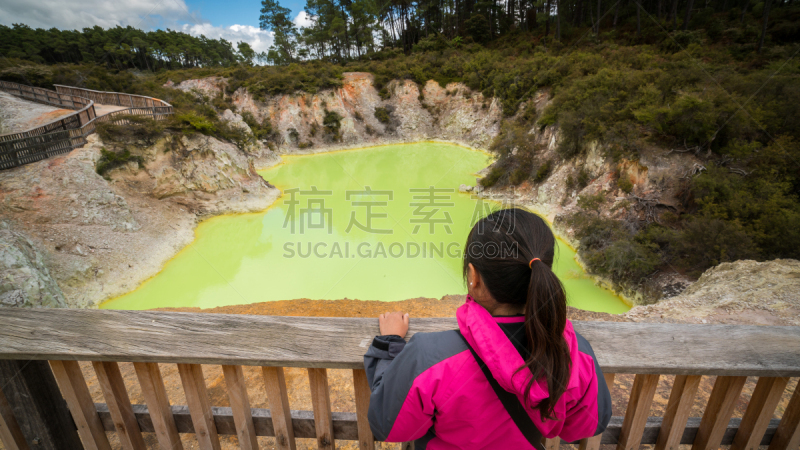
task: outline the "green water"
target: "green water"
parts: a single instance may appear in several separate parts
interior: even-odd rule
[[[475,184],[475,173],[490,162],[487,154],[452,145],[433,143],[417,143],[285,158],[285,162],[260,174],[283,191],[283,196],[269,209],[260,213],[215,217],[198,225],[195,241],[171,260],[160,273],[134,291],[104,303],[105,309],[148,309],[160,307],[207,307],[291,299],[352,299],[393,301],[417,297],[435,297],[466,292],[460,273],[460,251],[473,221],[497,205],[458,192],[459,184]],[[560,241],[555,270],[566,286],[570,305],[583,309],[619,313],[629,309],[615,294],[594,285],[575,262],[573,250]],[[299,189],[293,196],[288,190]]]

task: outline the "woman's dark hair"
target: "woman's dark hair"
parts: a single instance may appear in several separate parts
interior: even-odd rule
[[[570,377],[571,361],[568,347],[563,335],[566,324],[566,295],[562,284],[552,270],[555,247],[555,237],[546,222],[537,215],[522,209],[514,208],[495,211],[477,222],[468,236],[463,259],[463,273],[466,281],[469,263],[474,266],[494,299],[500,303],[525,304],[525,329],[530,356],[520,370],[528,368],[533,374],[525,390],[529,392],[534,382],[542,377],[546,378],[549,396],[536,406],[543,419],[551,419],[554,406],[566,389]]]

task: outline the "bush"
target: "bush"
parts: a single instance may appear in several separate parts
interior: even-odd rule
[[[325,110],[325,115],[323,120],[323,124],[326,134],[330,135],[336,142],[341,139],[340,129],[341,125],[341,121],[343,118],[341,115],[334,111]]]
[[[188,112],[186,113],[176,115],[175,118],[179,123],[190,126],[192,130],[198,131],[204,134],[213,134],[218,130],[211,121],[204,117],[199,116],[193,112]]]
[[[628,194],[632,192],[634,186],[632,182],[631,182],[629,178],[623,175],[619,177],[617,181],[617,185],[619,189],[623,191],[624,193]]]
[[[534,177],[535,182],[539,183],[543,181],[550,175],[552,168],[552,160],[547,160],[539,166]]]
[[[382,107],[377,107],[374,113],[374,117],[380,122],[385,124],[389,122],[390,120],[390,114],[388,110],[386,108]]]
[[[126,149],[119,153],[108,151],[103,147],[101,150],[101,155],[96,164],[96,171],[99,175],[104,176],[113,169],[124,165],[132,161],[136,162],[138,168],[143,168],[143,157],[133,155]]]
[[[121,116],[113,122],[102,122],[98,123],[96,129],[98,134],[103,141],[130,144],[140,141],[144,141],[147,145],[152,145],[158,137],[162,136],[165,130],[164,122],[154,120],[148,116],[127,115]]]

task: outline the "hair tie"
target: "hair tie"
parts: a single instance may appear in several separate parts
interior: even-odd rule
[[[529,268],[532,269],[532,263],[535,261],[541,261],[540,258],[532,258],[534,259],[530,260],[529,264]]]

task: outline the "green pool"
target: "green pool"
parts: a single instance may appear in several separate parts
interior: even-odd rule
[[[221,216],[206,221],[197,227],[195,241],[173,258],[160,273],[130,293],[108,301],[100,307],[107,309],[148,309],[160,307],[207,307],[291,299],[352,299],[392,301],[418,297],[440,297],[447,294],[466,293],[460,272],[460,252],[472,223],[497,205],[457,191],[460,184],[475,185],[475,173],[490,162],[488,154],[453,145],[437,143],[416,143],[283,158],[285,162],[260,174],[283,191],[283,195],[271,208],[261,213]],[[573,250],[559,241],[556,270],[567,289],[570,304],[581,309],[619,313],[629,310],[619,297],[595,285],[576,264]]]

